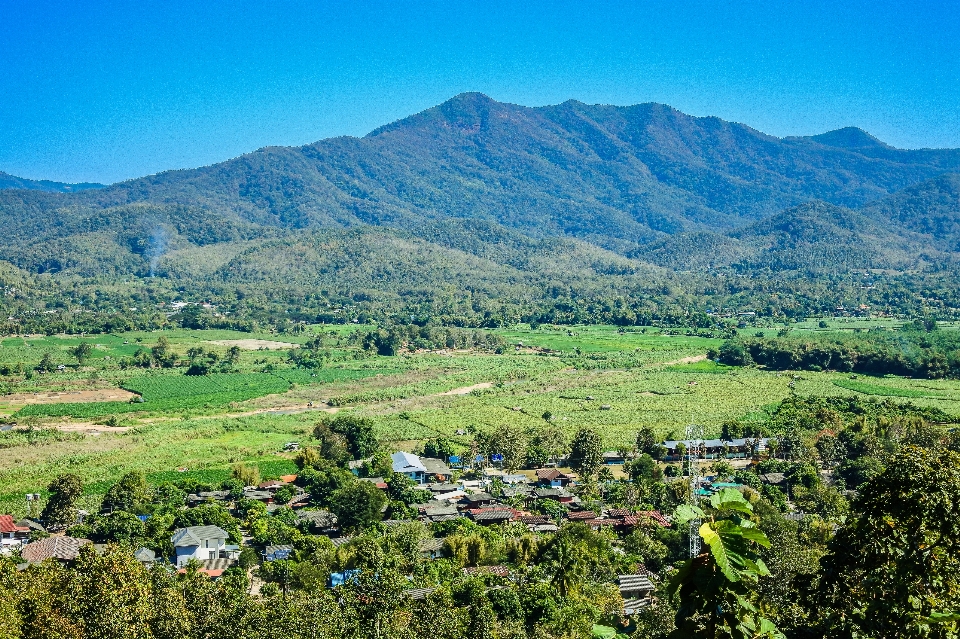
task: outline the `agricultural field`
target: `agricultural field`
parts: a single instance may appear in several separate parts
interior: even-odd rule
[[[631,442],[639,425],[651,425],[662,438],[681,436],[688,423],[704,424],[708,435],[717,435],[726,420],[763,422],[782,399],[792,396],[860,396],[933,406],[960,417],[960,381],[870,377],[828,372],[783,372],[723,366],[705,359],[705,351],[722,343],[719,339],[660,334],[659,330],[602,326],[563,328],[542,326],[535,330],[523,327],[497,331],[509,344],[503,354],[459,351],[401,352],[391,357],[371,355],[350,341],[350,332],[370,327],[312,327],[298,336],[251,335],[226,331],[164,331],[172,349],[181,353],[195,345],[225,353],[228,345],[242,339],[300,343],[324,334],[324,348],[335,354],[322,368],[297,369],[287,362],[287,350],[243,350],[232,372],[186,377],[182,369],[121,369],[116,362],[156,343],[159,333],[96,336],[94,355],[81,368],[67,351],[80,340],[66,337],[11,338],[0,341],[0,364],[37,361],[47,351],[68,366],[64,372],[24,377],[0,377],[8,392],[0,397],[0,448],[0,510],[23,512],[22,494],[41,491],[55,475],[68,469],[81,475],[93,497],[126,470],[142,470],[153,482],[198,472],[197,479],[226,476],[237,461],[263,464],[265,477],[280,468],[290,471],[290,456],[280,452],[285,442],[305,440],[319,419],[341,410],[372,417],[380,439],[391,449],[413,449],[421,440],[443,434],[462,447],[470,442],[461,432],[503,425],[540,426],[549,423],[571,434],[584,425],[598,428],[610,450]],[[91,391],[92,395],[125,391],[144,401],[85,401],[23,400],[35,393]],[[822,331],[814,321],[810,330]]]

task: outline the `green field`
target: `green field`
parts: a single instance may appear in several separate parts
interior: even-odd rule
[[[725,420],[763,421],[782,399],[792,396],[871,396],[909,401],[960,416],[960,381],[858,377],[828,372],[791,373],[723,366],[703,359],[705,351],[722,340],[604,326],[497,330],[510,344],[503,355],[477,352],[402,353],[393,357],[371,356],[350,343],[348,327],[328,337],[338,359],[323,369],[295,369],[286,363],[286,351],[244,351],[234,373],[192,377],[179,370],[118,369],[115,356],[88,361],[82,369],[26,379],[5,379],[8,389],[21,395],[44,390],[123,387],[142,395],[144,403],[30,404],[24,407],[0,397],[0,411],[6,403],[13,422],[31,415],[40,431],[0,431],[0,510],[22,511],[22,494],[40,491],[60,471],[78,472],[95,494],[128,469],[142,470],[153,482],[186,477],[214,481],[226,476],[236,461],[289,464],[289,457],[278,453],[286,441],[305,439],[327,406],[370,416],[385,447],[409,449],[422,439],[444,434],[463,447],[470,441],[457,431],[503,425],[542,426],[548,422],[571,434],[584,425],[599,429],[608,448],[630,443],[640,425],[652,426],[662,438],[681,436],[688,423],[704,424],[708,435],[718,435]],[[49,337],[7,340],[0,344],[0,363],[52,348],[68,363],[67,348],[78,340]],[[171,347],[180,352],[195,344],[211,345],[212,340],[250,338],[218,331],[168,331]],[[118,414],[117,427],[93,435],[65,430],[73,421],[110,416]],[[128,351],[137,339],[134,335],[96,337],[109,354]],[[156,343],[156,332],[139,337],[146,346]],[[287,337],[266,335],[261,338],[286,341]],[[310,335],[329,330],[312,327]]]

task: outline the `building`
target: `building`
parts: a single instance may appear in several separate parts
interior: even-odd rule
[[[561,488],[567,486],[574,481],[574,476],[561,472],[553,467],[548,469],[538,469],[536,472],[537,480],[537,484],[543,486],[553,488]]]
[[[53,559],[63,562],[73,561],[79,554],[81,547],[93,543],[89,540],[64,536],[50,537],[27,544],[20,551],[21,557],[28,563],[38,563],[48,559]]]
[[[419,483],[425,483],[428,472],[427,469],[420,460],[419,456],[400,451],[402,452],[396,452],[391,456],[393,472],[402,474]]]
[[[419,549],[423,557],[429,559],[441,559],[445,543],[445,540],[441,538],[435,538],[434,537],[422,539],[419,543]]]
[[[190,560],[203,561],[218,559],[225,548],[228,535],[224,530],[216,526],[195,526],[179,529],[174,533],[171,539],[176,555],[176,567],[181,568],[187,564]]]
[[[441,481],[447,481],[452,475],[452,471],[443,460],[425,457],[419,457],[419,460],[426,470],[427,477],[434,477]]]
[[[678,461],[681,456],[681,450],[688,451],[696,448],[703,459],[727,459],[748,458],[767,449],[769,442],[769,438],[739,438],[727,440],[717,439],[693,440],[672,440],[664,441],[661,445],[666,451],[665,460],[670,461]]]
[[[140,547],[134,554],[134,556],[138,561],[146,566],[150,566],[156,562],[156,555],[154,551],[144,547]]]
[[[6,548],[18,547],[26,543],[31,529],[27,526],[22,526],[15,523],[11,515],[0,515],[0,551]]]
[[[635,614],[652,604],[655,588],[653,584],[647,576],[635,574],[633,575],[620,575],[618,578],[618,586],[622,597],[624,601],[624,615],[630,615]]]
[[[272,545],[265,547],[264,556],[265,561],[272,561],[288,559],[295,549],[289,545]]]

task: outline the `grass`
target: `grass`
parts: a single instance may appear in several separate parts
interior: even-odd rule
[[[180,411],[184,409],[221,407],[270,394],[284,392],[290,388],[290,382],[278,376],[266,373],[229,373],[201,376],[188,376],[180,374],[159,374],[138,376],[124,383],[124,388],[141,396],[144,402],[111,402],[31,404],[18,411],[17,416],[31,416],[93,418],[126,413],[147,412]]]
[[[912,398],[931,397],[938,397],[938,393],[916,389],[910,389],[894,387],[847,379],[838,379],[833,382],[836,386],[857,392],[862,394],[882,396]]]
[[[14,390],[122,386],[144,395],[144,404],[112,403],[123,410],[151,411],[124,415],[122,424],[134,427],[126,433],[106,432],[97,437],[52,431],[41,436],[0,432],[0,511],[23,512],[22,494],[41,491],[58,473],[80,473],[92,500],[127,470],[141,470],[151,481],[190,478],[213,483],[229,476],[230,466],[239,461],[260,464],[263,477],[276,475],[271,463],[290,471],[290,459],[277,453],[286,441],[304,441],[321,413],[224,416],[241,402],[245,413],[327,402],[374,419],[377,434],[388,449],[408,449],[424,438],[445,435],[465,447],[470,437],[455,434],[472,426],[490,428],[505,424],[540,427],[549,421],[570,435],[585,425],[601,431],[606,449],[631,442],[639,426],[650,425],[662,438],[679,435],[689,423],[703,424],[708,435],[718,435],[722,422],[733,419],[763,422],[781,400],[793,394],[805,396],[870,395],[908,399],[919,406],[934,406],[960,416],[960,381],[871,378],[851,381],[846,374],[803,372],[798,376],[759,369],[727,367],[708,361],[678,363],[721,344],[717,339],[661,335],[659,331],[596,326],[588,327],[497,330],[512,344],[523,341],[523,349],[509,348],[505,355],[482,353],[405,353],[392,358],[367,356],[347,341],[331,336],[331,346],[342,359],[327,368],[311,370],[284,369],[284,352],[245,351],[235,374],[185,377],[181,370],[142,372],[120,371],[112,358],[95,360],[99,381],[87,381],[90,371],[73,371],[24,381]],[[302,336],[253,335],[219,331],[167,331],[174,349],[182,354],[189,345],[215,339],[261,338],[293,342],[328,329],[315,327]],[[38,362],[40,349],[69,349],[70,339],[57,337],[4,340],[0,345],[0,362],[29,351]],[[82,416],[112,410],[111,404],[31,405],[21,413]],[[108,354],[122,352],[136,342],[133,334],[96,337]],[[444,394],[480,384],[490,385],[464,394]],[[154,344],[159,333],[144,333],[142,344]],[[269,363],[276,367],[273,373],[258,373]],[[340,335],[357,327],[339,327]],[[807,330],[819,330],[815,320]]]
[[[295,472],[288,456],[278,454],[285,442],[304,440],[312,425],[301,416],[258,416],[247,418],[168,420],[144,424],[126,433],[104,434],[99,437],[74,437],[5,449],[0,457],[0,512],[23,513],[23,493],[42,491],[57,474],[69,472],[78,474],[87,486],[88,493],[100,494],[126,471],[141,471],[153,482],[192,477],[200,481],[216,481],[229,476],[232,464],[239,462],[258,463],[263,476],[268,477]],[[188,473],[177,472],[178,468],[188,468]]]

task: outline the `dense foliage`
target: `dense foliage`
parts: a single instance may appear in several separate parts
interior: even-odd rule
[[[738,366],[756,364],[777,370],[832,370],[877,375],[893,375],[936,379],[960,376],[960,332],[938,330],[934,320],[917,320],[896,331],[876,331],[846,336],[837,335],[771,338],[747,338],[727,342],[713,355],[723,364]]]

